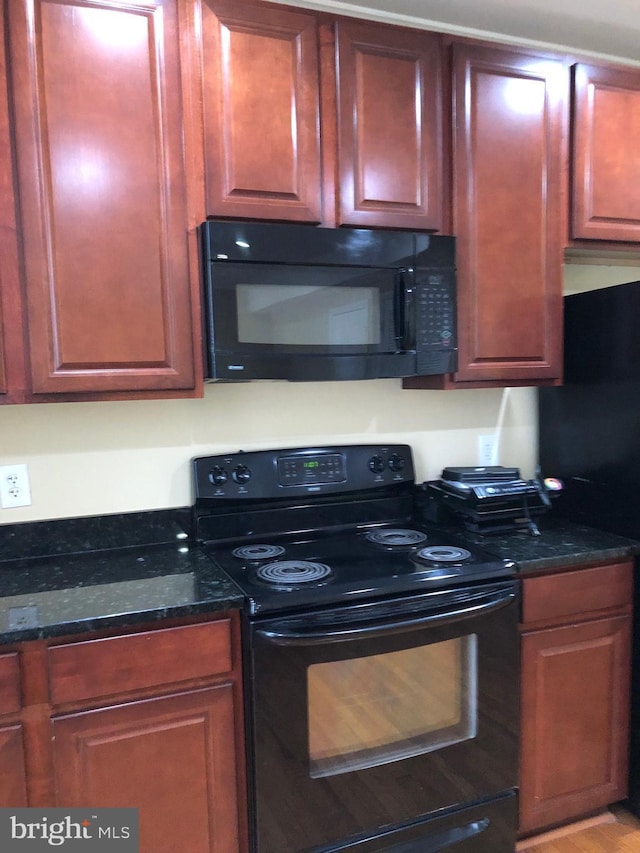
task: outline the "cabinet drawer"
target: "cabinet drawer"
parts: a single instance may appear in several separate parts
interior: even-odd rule
[[[215,622],[160,630],[51,647],[48,651],[51,700],[54,705],[155,687],[223,674],[232,670],[230,619],[224,619]]]
[[[551,575],[523,580],[523,622],[556,621],[565,617],[582,616],[591,612],[631,605],[633,592],[633,562],[628,562],[559,573]]]
[[[20,674],[19,657],[17,653],[0,654],[0,715],[14,713],[20,710],[21,704],[21,697]]]

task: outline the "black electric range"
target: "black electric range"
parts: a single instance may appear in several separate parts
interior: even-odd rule
[[[196,535],[207,555],[237,583],[246,596],[250,615],[307,609],[365,599],[415,594],[512,575],[513,563],[459,543],[422,519],[414,506],[415,485],[413,460],[409,445],[388,445],[356,445],[257,451],[196,458],[194,464],[195,501],[194,508]]]

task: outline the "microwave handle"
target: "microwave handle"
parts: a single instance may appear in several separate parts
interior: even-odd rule
[[[320,625],[311,630],[297,630],[287,628],[284,620],[278,626],[258,628],[255,633],[279,645],[314,645],[328,642],[358,640],[415,630],[419,628],[451,623],[481,615],[487,615],[512,603],[516,597],[515,591],[509,589],[474,597],[473,602],[460,602],[461,606],[454,608],[445,605],[440,612],[433,612],[415,617],[398,618],[388,621],[357,622],[349,627],[336,628],[328,615],[327,625]]]
[[[397,351],[404,352],[412,347],[411,341],[412,337],[408,323],[411,313],[409,307],[412,297],[412,289],[410,285],[410,279],[411,271],[405,268],[401,268],[396,273],[394,285],[394,302],[393,306],[394,328],[394,340]]]

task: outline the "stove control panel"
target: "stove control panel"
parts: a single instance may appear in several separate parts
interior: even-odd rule
[[[193,467],[196,502],[200,499],[257,499],[268,500],[299,495],[332,494],[414,482],[414,472],[411,449],[408,445],[356,445],[252,451],[194,458]]]

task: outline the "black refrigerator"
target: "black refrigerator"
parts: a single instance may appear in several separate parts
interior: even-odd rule
[[[565,489],[554,503],[554,512],[572,520],[635,539],[640,540],[640,280],[565,297],[565,378],[563,387],[539,389],[539,459],[543,477],[560,477]],[[640,816],[640,619],[640,581],[636,578],[632,691],[629,808]]]

